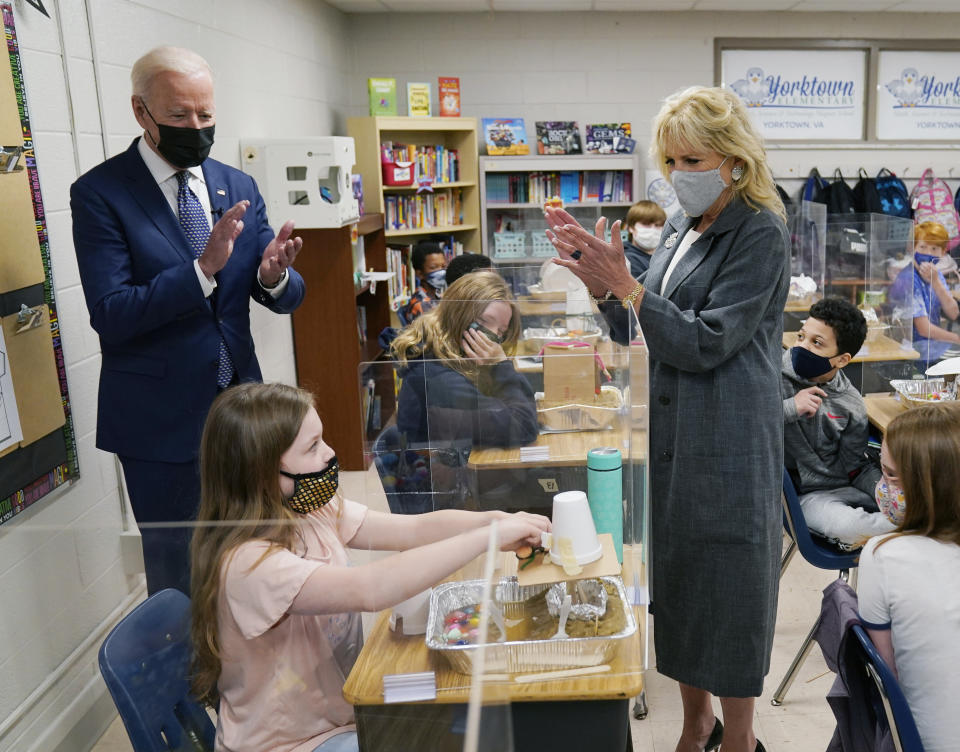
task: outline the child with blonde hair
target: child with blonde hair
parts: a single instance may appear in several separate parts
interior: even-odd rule
[[[219,705],[216,749],[234,752],[337,752],[357,749],[352,707],[340,693],[362,643],[359,612],[383,610],[427,589],[486,550],[490,524],[496,519],[501,550],[512,550],[526,543],[537,543],[551,525],[545,517],[523,513],[444,511],[402,517],[373,511],[339,495],[336,454],[323,440],[323,427],[310,393],[287,385],[248,383],[225,390],[211,405],[200,447],[202,501],[192,545],[193,691],[200,700]],[[361,566],[349,566],[346,547],[402,552]]]

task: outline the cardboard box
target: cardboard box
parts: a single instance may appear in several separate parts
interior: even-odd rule
[[[547,404],[560,403],[592,404],[599,387],[599,374],[595,348],[585,343],[549,343],[544,346],[543,366],[544,374],[544,399]]]

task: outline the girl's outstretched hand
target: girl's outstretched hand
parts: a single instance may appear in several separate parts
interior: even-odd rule
[[[551,524],[549,519],[545,516],[523,512],[505,515],[498,520],[498,530],[500,551],[512,551],[524,545],[539,545],[541,540],[541,533],[551,531]]]

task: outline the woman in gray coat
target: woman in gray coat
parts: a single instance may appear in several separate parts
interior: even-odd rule
[[[789,283],[789,250],[784,211],[767,164],[763,145],[738,97],[723,89],[696,87],[669,97],[656,119],[652,154],[672,184],[685,211],[669,220],[647,273],[638,282],[626,272],[618,222],[612,226],[612,243],[604,242],[604,219],[591,235],[563,210],[547,210],[551,238],[561,257],[554,260],[581,276],[616,332],[627,333],[626,316],[633,307],[650,354],[651,572],[657,670],[679,681],[685,717],[677,752],[716,750],[722,739],[724,752],[763,750],[752,729],[755,698],[760,695],[769,666],[775,621],[781,544],[782,405],[779,384],[783,308]],[[719,696],[726,727],[713,717],[711,695]]]

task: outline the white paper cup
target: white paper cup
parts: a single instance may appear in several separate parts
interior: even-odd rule
[[[601,558],[602,548],[597,535],[586,494],[581,491],[570,491],[557,494],[553,497],[551,548],[551,558],[559,562],[558,552],[554,553],[560,540],[566,538],[571,541],[577,564],[585,565]]]

